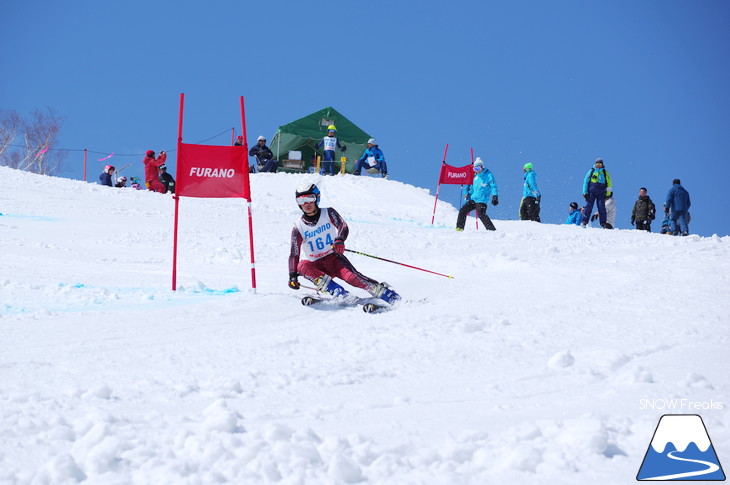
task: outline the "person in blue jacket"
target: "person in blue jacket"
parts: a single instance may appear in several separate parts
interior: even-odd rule
[[[326,175],[328,171],[330,175],[334,175],[335,148],[339,148],[344,153],[346,150],[346,146],[341,144],[336,137],[336,127],[333,125],[328,125],[328,134],[319,141],[316,148],[324,148],[323,152],[324,156],[320,174]]]
[[[374,168],[380,171],[382,178],[388,178],[388,174],[387,165],[382,150],[379,149],[376,139],[370,138],[367,143],[367,147],[364,151],[360,158],[356,160],[355,169],[354,167],[353,175],[360,175],[362,169]]]
[[[111,187],[113,186],[113,176],[115,171],[115,167],[111,165],[106,165],[104,171],[99,175],[100,184]]]
[[[583,194],[586,204],[581,225],[585,227],[587,225],[593,209],[594,201],[597,206],[600,226],[606,228],[607,216],[605,204],[605,199],[613,197],[611,179],[609,173],[605,170],[603,158],[597,158],[594,164],[594,167],[589,170],[584,179],[582,194]]]
[[[567,218],[565,224],[573,224],[579,226],[582,220],[582,215],[578,207],[577,202],[571,202],[569,206],[569,213]]]
[[[679,235],[686,236],[689,234],[688,227],[688,213],[691,203],[689,194],[681,184],[680,179],[674,179],[672,188],[668,191],[664,209],[665,213],[671,213],[670,218],[671,228],[673,235]]]
[[[498,206],[498,190],[494,175],[485,167],[481,158],[477,157],[473,164],[474,176],[473,183],[466,188],[465,195],[467,201],[460,209],[457,217],[456,228],[457,231],[463,231],[468,213],[476,209],[477,215],[483,224],[486,230],[495,231],[496,229],[490,218],[486,215],[487,209],[487,205],[490,201],[494,206]]]
[[[526,163],[523,167],[524,174],[523,195],[522,201],[520,207],[520,220],[528,220],[540,222],[540,207],[541,195],[536,183],[536,173],[534,172],[532,163]]]

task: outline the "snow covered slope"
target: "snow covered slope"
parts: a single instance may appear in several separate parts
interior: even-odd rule
[[[498,232],[476,231],[473,217],[462,234],[453,230],[457,210],[440,201],[435,226],[430,224],[433,197],[427,191],[387,179],[258,173],[252,180],[258,292],[251,293],[246,214],[243,200],[181,200],[178,292],[170,291],[173,203],[171,196],[28,174],[0,167],[0,456],[0,483],[269,483],[629,483],[633,480],[662,413],[701,413],[721,461],[730,461],[728,349],[730,238],[672,237],[633,231],[611,231],[513,221],[495,221]],[[393,311],[367,315],[358,308],[304,308],[298,300],[304,293],[287,289],[289,234],[300,211],[293,199],[294,188],[304,180],[316,181],[322,190],[322,206],[334,206],[350,224],[349,248],[454,276],[450,279],[353,254],[348,257],[366,275],[389,282],[407,301]],[[701,406],[697,409],[656,409],[671,399]]]

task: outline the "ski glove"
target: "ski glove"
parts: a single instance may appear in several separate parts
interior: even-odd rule
[[[335,253],[342,254],[345,252],[345,247],[344,240],[340,238],[336,238],[332,247]]]
[[[588,195],[587,193],[584,193],[583,196],[586,201],[587,201],[589,196]]]
[[[535,200],[536,204],[540,204],[541,200],[541,196],[537,196]]]
[[[632,217],[630,222],[632,226],[635,224],[635,219]]]
[[[498,196],[493,194],[491,202],[493,206],[497,206],[499,202],[498,201]]]
[[[599,214],[597,213],[595,214],[593,214],[590,219],[592,221],[594,221],[599,218]]]
[[[611,192],[607,192],[609,193],[606,193],[605,198],[608,199],[612,197],[612,193]]]
[[[299,290],[300,288],[300,284],[298,281],[298,275],[297,273],[293,273],[291,274],[290,274],[288,286],[292,289],[295,290]]]

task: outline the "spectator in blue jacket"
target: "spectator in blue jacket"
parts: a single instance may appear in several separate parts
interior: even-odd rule
[[[520,207],[520,220],[528,220],[540,222],[540,206],[541,196],[536,183],[536,173],[534,172],[532,163],[526,163],[523,167],[524,174],[523,195]]]
[[[472,185],[468,186],[465,193],[466,202],[460,209],[457,217],[456,230],[463,232],[467,216],[471,211],[476,209],[477,215],[483,224],[486,230],[495,231],[496,229],[491,220],[487,215],[487,205],[490,200],[493,206],[498,205],[498,190],[494,175],[485,167],[481,158],[477,157],[473,164],[474,176]]]
[[[680,179],[674,179],[672,188],[668,191],[664,211],[670,214],[670,218],[671,228],[673,235],[679,235],[686,236],[689,234],[688,227],[688,212],[691,205],[690,197],[687,191],[681,184]]]
[[[104,171],[99,175],[100,184],[111,187],[113,186],[113,176],[115,171],[115,167],[111,165],[106,165]]]
[[[611,179],[609,174],[605,169],[603,159],[597,158],[593,167],[587,173],[584,180],[582,193],[586,202],[582,223],[583,227],[587,225],[593,209],[594,201],[597,205],[600,227],[606,227],[607,217],[605,204],[605,200],[613,196]]]
[[[388,178],[388,172],[386,163],[383,152],[378,147],[376,139],[370,138],[367,143],[367,147],[359,159],[357,159],[353,173],[355,175],[360,175],[362,169],[368,169],[373,168],[379,170],[383,178]]]
[[[567,218],[565,224],[573,224],[579,226],[582,220],[582,215],[578,207],[577,202],[571,202],[569,206],[569,213]]]

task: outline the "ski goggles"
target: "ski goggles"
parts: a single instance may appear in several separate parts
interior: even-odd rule
[[[313,194],[305,194],[307,195],[302,195],[297,197],[296,200],[298,205],[302,205],[306,203],[312,203],[316,202],[317,197]]]

